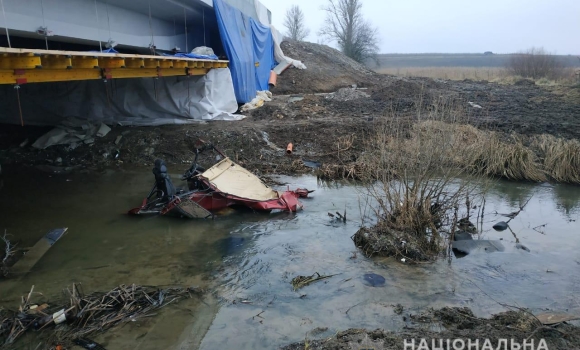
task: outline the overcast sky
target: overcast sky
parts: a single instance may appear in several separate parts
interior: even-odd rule
[[[508,53],[520,51],[532,47],[543,47],[554,54],[580,54],[580,0],[378,0],[363,0],[363,15],[379,29],[380,53],[471,53],[489,51],[497,53]],[[319,9],[327,0],[259,0],[272,11],[272,19],[274,26],[282,32],[286,31],[283,23],[285,12],[294,3],[304,11],[307,27],[312,31],[306,41],[318,42],[317,33],[323,22],[325,13]]]

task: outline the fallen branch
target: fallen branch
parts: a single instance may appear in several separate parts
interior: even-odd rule
[[[0,267],[0,271],[3,275],[7,275],[8,271],[8,259],[14,255],[16,250],[16,244],[11,243],[11,242],[8,238],[7,230],[5,230],[4,235],[0,237],[0,238],[4,243],[5,247],[4,256],[1,262]]]
[[[541,234],[545,235],[545,232],[542,230],[538,230],[538,228],[546,227],[547,226],[547,222],[546,224],[539,225],[533,228],[533,230]]]

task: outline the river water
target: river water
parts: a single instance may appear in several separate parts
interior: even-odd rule
[[[241,349],[270,349],[299,340],[332,335],[337,331],[352,327],[398,329],[406,324],[402,317],[394,313],[393,305],[402,304],[405,314],[414,313],[427,307],[468,306],[480,317],[505,310],[501,303],[529,308],[538,312],[548,309],[580,314],[580,188],[576,186],[520,183],[497,181],[488,189],[481,238],[502,240],[506,251],[493,253],[476,253],[427,265],[413,266],[387,258],[367,259],[357,252],[350,238],[361,224],[362,189],[346,184],[321,185],[311,176],[280,179],[291,186],[315,189],[312,198],[304,200],[305,209],[297,214],[279,213],[266,214],[229,212],[214,220],[192,221],[158,217],[134,218],[123,214],[130,208],[138,205],[153,183],[150,169],[117,170],[96,174],[57,175],[17,168],[4,168],[0,193],[0,229],[5,229],[24,247],[29,247],[53,227],[68,227],[68,233],[49,250],[29,274],[7,281],[0,281],[0,301],[3,306],[17,307],[19,295],[27,293],[31,286],[49,296],[57,296],[62,289],[74,282],[82,282],[85,291],[108,290],[120,284],[171,285],[202,286],[215,292],[203,300],[188,301],[166,309],[157,317],[110,332],[96,339],[108,348]],[[507,219],[499,214],[517,211],[529,199],[524,209],[510,224],[512,231],[531,252],[515,248],[516,239],[509,230],[497,232],[492,229],[493,223]],[[335,276],[294,291],[290,283],[293,277],[316,273]],[[363,281],[363,274],[377,273],[385,278],[384,286],[372,287]],[[332,220],[327,213],[343,212],[347,208],[347,223]]]

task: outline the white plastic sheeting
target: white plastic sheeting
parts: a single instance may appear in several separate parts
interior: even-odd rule
[[[98,80],[35,84],[27,84],[20,87],[20,96],[24,125],[59,125],[64,119],[79,118],[94,123],[147,126],[148,125],[184,124],[210,120],[241,120],[243,116],[234,114],[238,108],[229,69],[211,69],[206,76],[124,79],[117,79],[105,82]],[[13,86],[1,86],[0,91],[0,123],[20,123],[18,104]]]
[[[306,69],[306,67],[301,61],[292,59],[292,58],[285,56],[280,46],[283,40],[284,36],[272,25],[270,27],[273,35],[274,47],[274,56],[277,62],[281,65],[284,61],[289,63],[296,68],[301,69]]]

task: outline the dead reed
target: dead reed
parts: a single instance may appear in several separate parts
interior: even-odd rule
[[[30,329],[47,330],[52,331],[40,333],[48,346],[62,345],[69,346],[74,340],[104,332],[118,325],[143,318],[154,316],[153,312],[165,306],[178,301],[201,291],[190,288],[170,288],[162,289],[148,286],[130,285],[121,285],[106,293],[98,292],[85,295],[80,284],[73,284],[71,288],[65,288],[63,301],[54,303],[40,302],[32,300],[40,293],[34,293],[34,285],[27,295],[22,297],[22,301],[18,310],[0,310],[0,344],[7,345],[13,343]]]
[[[458,227],[457,222],[469,223],[473,203],[482,197],[485,186],[478,185],[486,178],[500,178],[540,182],[552,180],[559,182],[580,183],[580,142],[576,140],[567,140],[548,135],[526,136],[478,129],[461,118],[462,113],[451,106],[440,105],[411,125],[403,122],[395,116],[385,118],[384,124],[367,140],[364,153],[358,160],[358,164],[364,164],[368,176],[375,181],[367,185],[367,194],[377,203],[372,213],[379,223],[369,228],[361,228],[353,237],[354,242],[367,255],[379,254],[396,257],[415,262],[435,260],[441,254]]]
[[[458,151],[464,148],[465,138],[469,136],[470,129],[457,129],[458,132],[450,134],[450,125],[458,125],[462,114],[448,105],[441,104],[427,115],[422,115],[420,121],[410,126],[397,118],[387,118],[385,122],[369,140],[363,157],[367,164],[373,164],[374,183],[367,185],[367,193],[377,204],[372,210],[378,222],[374,227],[361,229],[353,237],[354,242],[367,256],[377,254],[398,257],[410,262],[433,261],[445,251],[445,243],[454,232],[458,208],[478,196],[476,183],[466,176],[469,171],[468,164],[456,157]],[[469,220],[468,209],[463,218]]]
[[[577,140],[566,140],[549,135],[542,135],[534,138],[531,143],[531,147],[538,153],[540,158],[543,159],[543,170],[549,178],[557,182],[580,183],[580,142]]]

